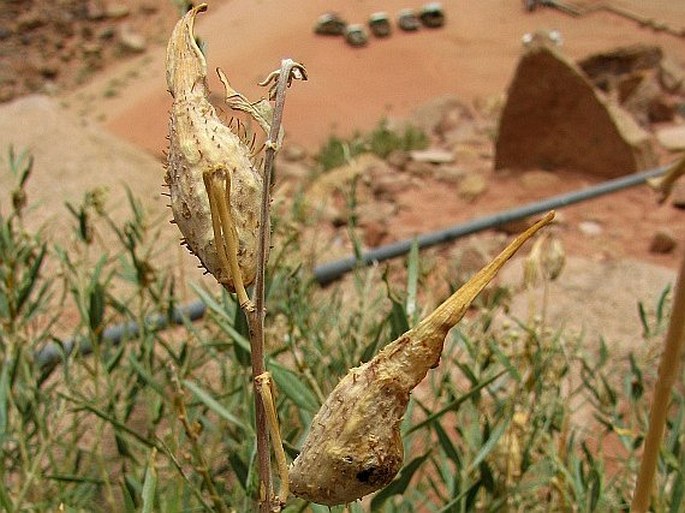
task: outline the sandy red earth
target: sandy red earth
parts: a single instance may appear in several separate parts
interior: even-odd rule
[[[346,136],[373,128],[383,117],[402,118],[422,104],[438,96],[452,95],[471,105],[503,96],[522,51],[521,37],[527,32],[556,29],[562,33],[564,53],[575,59],[625,44],[648,43],[660,45],[666,54],[680,60],[685,53],[685,39],[656,31],[610,13],[596,12],[575,18],[547,7],[528,14],[517,0],[493,0],[485,2],[444,2],[447,21],[445,28],[408,33],[395,30],[389,39],[371,39],[367,47],[351,48],[341,38],[316,36],[311,29],[319,14],[334,10],[349,22],[364,22],[372,12],[383,10],[393,15],[402,7],[421,7],[401,0],[347,2],[340,0],[323,3],[288,0],[255,3],[249,0],[209,1],[209,10],[199,18],[196,30],[206,48],[210,70],[218,66],[226,71],[234,87],[253,99],[265,93],[255,84],[278,66],[281,59],[288,56],[307,65],[310,80],[296,85],[289,93],[285,116],[287,140],[315,151],[332,134]],[[164,152],[169,102],[164,76],[164,47],[160,44],[139,57],[115,66],[83,87],[63,96],[65,103],[73,110],[98,121],[111,132],[158,156]],[[650,192],[641,187],[564,210],[567,222],[576,223],[589,219],[604,224],[606,237],[590,239],[569,233],[564,236],[568,251],[596,259],[631,256],[674,268],[683,252],[682,245],[669,255],[651,255],[648,245],[655,230],[666,223],[683,240],[682,213],[669,206],[657,206]],[[427,183],[413,192],[414,205],[403,210],[395,225],[399,228],[395,238],[443,226],[597,181],[594,177],[575,174],[569,169],[562,184],[550,190],[527,190],[515,187],[515,179],[505,174],[494,175],[487,194],[472,204],[454,200],[454,191]],[[643,2],[622,0],[619,5],[677,28],[685,26],[685,4],[664,0]],[[211,84],[217,96],[222,90],[212,72]],[[599,2],[575,2],[587,6]]]
[[[311,29],[321,12],[334,11],[350,22],[364,23],[372,12],[383,10],[393,15],[402,7],[421,7],[406,0],[302,2],[295,0],[256,3],[250,0],[210,1],[208,11],[197,23],[197,33],[206,44],[209,68],[222,67],[239,91],[254,99],[263,94],[256,82],[278,67],[281,58],[290,57],[307,65],[310,81],[293,89],[289,96],[285,120],[289,141],[315,148],[333,133],[345,136],[357,131],[370,129],[384,116],[403,117],[422,103],[441,95],[454,95],[468,102],[485,99],[505,92],[522,50],[521,39],[525,33],[543,29],[558,29],[563,36],[565,53],[575,59],[594,52],[634,43],[654,43],[676,57],[685,53],[685,39],[639,27],[636,23],[601,11],[577,19],[548,8],[525,14],[519,0],[491,0],[484,2],[444,2],[447,22],[444,28],[410,33],[395,31],[392,37],[382,40],[372,39],[367,47],[355,49],[346,45],[341,38],[315,36]],[[166,121],[170,100],[164,83],[162,47],[144,56],[145,75],[112,98],[89,103],[89,107],[103,117],[107,128],[149,150],[159,153],[165,146]],[[620,2],[643,15],[666,21],[674,27],[685,27],[685,7],[669,0],[625,1]],[[112,79],[109,74],[76,94],[85,98]],[[220,94],[220,87],[212,73],[213,88]]]

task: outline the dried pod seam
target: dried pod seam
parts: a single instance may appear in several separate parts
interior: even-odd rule
[[[541,228],[552,221],[554,213],[550,212],[510,243],[508,247],[418,325],[388,345],[369,362],[350,370],[331,393],[313,420],[310,432],[299,455],[290,467],[290,487],[294,494],[311,501],[331,506],[352,502],[387,485],[402,467],[403,447],[399,427],[407,406],[411,390],[422,381],[429,369],[437,367],[447,333],[463,316],[474,299],[521,246]]]

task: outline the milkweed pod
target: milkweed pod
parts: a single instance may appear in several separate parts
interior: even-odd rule
[[[253,282],[256,275],[258,236],[260,221],[260,205],[263,189],[263,178],[254,165],[250,138],[247,133],[237,134],[222,122],[209,100],[206,60],[195,39],[194,24],[198,14],[207,10],[207,5],[203,3],[191,9],[175,26],[167,47],[166,76],[169,92],[173,98],[169,126],[169,145],[165,181],[169,189],[174,220],[182,233],[189,250],[200,259],[201,263],[216,279],[230,290],[237,290],[235,276],[226,260],[227,253],[236,256],[242,282],[246,286]],[[218,241],[215,237],[216,233],[224,234]],[[209,201],[213,190],[214,205]]]
[[[474,299],[493,278],[508,259],[531,237],[541,228],[552,221],[554,213],[550,212],[513,241],[496,257],[419,324],[388,345],[370,361],[350,371],[333,390],[312,421],[311,428],[300,453],[291,466],[289,474],[291,489],[294,494],[310,501],[330,506],[352,502],[387,485],[402,467],[403,447],[399,428],[408,404],[410,393],[423,379],[429,370],[438,365],[447,333],[463,316]]]

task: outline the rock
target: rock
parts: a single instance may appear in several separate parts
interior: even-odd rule
[[[681,179],[675,183],[671,192],[670,199],[672,205],[677,208],[685,209],[685,179]]]
[[[408,173],[412,175],[420,178],[431,177],[435,174],[436,166],[428,162],[409,160],[406,164],[404,169]]]
[[[662,87],[667,93],[677,94],[683,91],[683,85],[685,85],[685,71],[681,65],[673,59],[667,56],[665,56],[661,61],[659,65],[659,80]]]
[[[441,181],[448,183],[452,183],[457,184],[464,180],[467,174],[464,168],[454,166],[444,165],[440,166],[436,172],[436,178]]]
[[[657,69],[662,59],[663,53],[660,47],[655,45],[636,44],[631,46],[621,47],[605,52],[597,53],[578,61],[578,65],[588,78],[593,81],[597,81],[605,77],[614,77],[631,73],[642,70]]]
[[[432,148],[424,150],[415,150],[410,152],[410,156],[413,161],[420,162],[426,162],[436,164],[444,164],[453,162],[455,159],[454,153],[450,151],[436,148]]]
[[[532,218],[528,217],[529,218],[520,219],[508,222],[504,224],[500,225],[496,227],[497,230],[509,236],[513,235],[517,235],[521,233],[531,226],[533,222]]]
[[[100,20],[105,18],[105,7],[101,0],[89,0],[86,5],[86,16],[88,20],[95,21]]]
[[[128,23],[123,23],[119,28],[119,44],[124,51],[135,53],[141,53],[145,51],[147,47],[147,43],[145,37],[141,34],[133,29]]]
[[[667,229],[660,229],[654,234],[649,247],[650,252],[658,254],[666,254],[673,251],[677,244],[674,233]]]
[[[48,21],[44,14],[43,14],[37,10],[30,10],[19,15],[16,21],[17,32],[19,33],[29,31],[40,27],[46,25]]]
[[[371,247],[378,246],[389,232],[388,224],[397,212],[397,205],[389,201],[379,201],[362,204],[358,206],[356,212],[359,226],[364,229],[364,241],[366,245]]]
[[[648,103],[648,118],[650,122],[655,123],[669,122],[674,120],[678,107],[678,102],[674,97],[663,94],[659,94]]]
[[[601,336],[609,346],[613,358],[625,358],[631,352],[647,351],[640,318],[635,306],[640,302],[649,307],[656,305],[665,288],[675,282],[676,276],[674,270],[635,260],[625,259],[596,261],[567,255],[564,271],[556,281],[537,287],[537,294],[513,294],[510,306],[509,319],[526,319],[531,310],[539,312],[546,308],[545,326],[551,331],[561,330],[569,336],[579,333],[585,347],[591,347]],[[501,271],[500,278],[502,284],[513,287],[522,282],[523,268],[521,257],[516,257]],[[494,326],[499,325],[496,319]]]
[[[520,178],[520,182],[523,187],[530,190],[535,190],[555,187],[561,184],[561,179],[555,174],[547,171],[537,170],[531,170],[523,173]]]
[[[670,151],[676,151],[685,150],[685,125],[681,125],[677,126],[667,127],[658,130],[656,133],[657,140],[661,146]]]
[[[393,169],[388,169],[387,173],[379,173],[373,177],[370,186],[375,197],[379,199],[390,199],[394,198],[412,186],[411,177],[405,173],[400,173]]]
[[[144,14],[149,15],[157,13],[160,7],[155,3],[155,0],[143,0],[139,7],[140,11]]]
[[[410,159],[409,152],[404,150],[393,150],[386,158],[386,162],[390,165],[400,170],[404,169],[407,163]]]
[[[116,19],[122,18],[128,16],[130,12],[128,5],[117,3],[108,3],[105,8],[105,16],[109,18]]]
[[[487,190],[487,182],[481,173],[469,173],[459,182],[458,189],[458,193],[461,198],[467,201],[473,201]]]
[[[603,229],[601,224],[595,221],[583,221],[579,223],[578,227],[581,233],[587,236],[593,237],[603,234]]]
[[[635,86],[632,92],[622,100],[622,107],[632,114],[638,122],[644,126],[648,126],[650,121],[650,106],[662,96],[662,91],[654,74],[645,73],[640,75],[640,79]]]
[[[38,205],[27,218],[31,226],[44,226],[50,235],[58,234],[65,243],[74,220],[67,213],[65,203],[80,204],[86,192],[99,188],[109,190],[108,214],[114,219],[125,219],[130,215],[124,184],[128,184],[133,194],[141,200],[153,219],[170,215],[161,196],[162,173],[159,161],[148,153],[111,135],[100,127],[84,125],[83,120],[66,111],[57,101],[41,95],[31,95],[0,106],[0,133],[6,134],[7,144],[13,144],[17,151],[26,149],[34,156],[34,171],[27,183],[28,203]],[[0,188],[12,187],[10,173],[1,173]],[[178,234],[164,230],[170,237],[177,238]]]
[[[454,123],[455,112],[459,112],[458,118],[464,117],[471,118],[472,116],[468,107],[457,98],[453,96],[446,96],[436,98],[430,101],[414,110],[410,117],[413,125],[428,134],[437,133],[442,125],[444,129],[446,124]],[[446,116],[453,120],[445,120]]]
[[[623,175],[652,167],[657,163],[649,135],[639,127],[629,114],[595,90],[579,68],[553,48],[542,46],[532,48],[522,57],[508,91],[508,98],[501,117],[496,144],[495,169],[509,168],[518,169],[536,168],[549,170],[561,168],[579,170],[609,178]]]

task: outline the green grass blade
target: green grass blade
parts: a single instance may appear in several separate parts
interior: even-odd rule
[[[142,497],[142,506],[141,513],[152,513],[154,510],[154,502],[157,484],[157,473],[155,465],[156,449],[153,448],[150,455],[147,467],[145,479],[143,484]]]
[[[268,366],[271,373],[279,391],[280,391],[301,409],[314,413],[318,411],[320,405],[315,395],[305,383],[299,375],[273,362]]]
[[[189,380],[183,380],[183,385],[191,391],[202,403],[221,417],[232,424],[240,428],[244,431],[249,432],[250,430],[241,420],[230,412],[228,410],[197,384]]]
[[[482,381],[477,385],[470,389],[467,393],[453,401],[444,407],[413,426],[405,433],[405,436],[426,426],[450,411],[454,411],[458,410],[459,406],[472,397],[477,394],[483,389],[491,384],[500,377],[504,375],[507,371],[501,371],[487,379]]]

